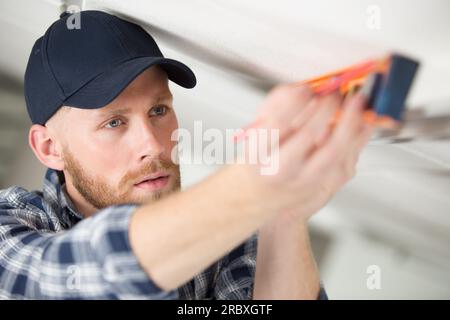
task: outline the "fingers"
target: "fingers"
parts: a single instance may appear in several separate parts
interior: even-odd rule
[[[335,133],[333,136],[333,138],[337,144],[350,144],[355,141],[356,136],[357,137],[363,126],[363,121],[362,116],[364,107],[366,103],[365,99],[362,95],[358,94],[346,101],[343,107],[343,114],[340,120],[337,124],[335,129]]]
[[[280,145],[290,136],[295,128],[289,125],[291,121],[294,117],[305,113],[305,108],[309,103],[312,97],[312,93],[307,86],[291,85],[281,85],[272,90],[262,104],[256,120],[237,135],[234,136],[234,140],[238,141],[244,138],[248,138],[248,142],[245,146],[248,154],[254,153],[262,147],[264,154],[273,155],[273,152],[277,153]],[[263,137],[267,137],[267,144],[260,139],[266,139]],[[262,128],[267,135],[260,131]],[[271,131],[272,130],[277,130],[277,132]]]
[[[328,171],[332,176],[339,177],[338,180],[342,182],[349,179],[354,176],[356,163],[360,152],[369,139],[373,130],[373,126],[364,124],[363,113],[365,102],[364,96],[356,95],[344,103],[343,114],[330,137],[323,146],[315,152],[308,162],[307,169],[311,176],[320,172]]]
[[[375,112],[373,111],[369,111],[366,118],[364,122],[364,128],[359,140],[358,139],[357,143],[359,150],[363,149],[370,139],[376,127],[376,120],[377,116]]]
[[[317,112],[317,116],[312,118],[311,122],[307,126],[311,126],[313,130],[310,131],[314,133],[313,144],[318,145],[328,137],[331,132],[330,124],[333,118],[340,106],[342,102],[342,96],[336,92],[336,93],[319,98],[318,99],[318,107],[322,109]]]
[[[312,97],[312,93],[307,86],[291,85],[281,85],[273,89],[269,94],[261,106],[256,119],[247,129],[279,129],[279,132],[281,140],[292,131],[292,128],[288,125],[294,117],[305,113],[305,109]]]
[[[335,143],[342,143],[343,145],[342,154],[344,158],[343,161],[347,163],[346,167],[355,167],[360,153],[369,140],[373,132],[376,114],[371,110],[370,113],[369,122],[365,121],[364,116],[362,113],[364,109],[364,105],[365,101],[363,97],[356,97],[356,100],[348,100],[348,108],[349,108],[347,121],[347,127],[342,130],[347,129],[345,133],[339,133],[344,136],[351,137],[351,141],[349,138],[345,145],[342,140]],[[356,112],[352,113],[350,109],[353,107]],[[339,140],[339,136],[335,139]]]
[[[360,154],[370,139],[372,135],[374,128],[374,123],[368,123],[370,124],[365,124],[359,135],[355,138],[355,142],[351,149],[348,152],[348,156],[345,156],[343,161],[347,163],[345,168],[351,168],[351,167],[355,168]],[[348,169],[349,171],[352,169]]]
[[[343,100],[339,93],[313,99],[306,108],[304,115],[301,114],[292,120],[292,124],[295,129],[295,133],[290,138],[283,147],[283,152],[290,155],[290,157],[294,157],[301,161],[307,158],[313,150],[314,150],[326,140],[330,134],[330,128],[329,124],[340,105]]]
[[[336,93],[320,97],[314,97],[307,87],[284,85],[273,90],[262,105],[257,122],[252,128],[259,129],[279,129],[279,137],[278,152],[283,153],[279,160],[288,163],[295,163],[299,164],[308,162],[309,171],[311,175],[326,174],[329,170],[342,171],[344,176],[353,176],[354,166],[360,152],[370,137],[373,128],[364,125],[363,110],[366,102],[363,96],[357,95],[343,102],[342,95]],[[333,120],[339,109],[343,111],[339,121],[333,128]]]

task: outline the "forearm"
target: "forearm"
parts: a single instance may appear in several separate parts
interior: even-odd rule
[[[261,195],[252,183],[250,177],[245,176],[248,171],[238,166],[231,166],[221,170],[201,183],[181,192],[152,204],[145,205],[137,209],[131,221],[130,228],[130,241],[134,252],[144,269],[154,282],[162,288],[167,290],[176,288],[188,281],[247,238],[273,216],[273,211],[266,207],[263,200],[254,197]]]
[[[173,298],[169,292],[162,292],[149,281],[130,249],[128,238],[129,219],[136,207],[131,205],[112,206],[99,211],[92,217],[84,219],[68,230],[61,232],[43,232],[25,222],[30,215],[29,211],[8,206],[0,201],[0,284],[0,298],[7,299],[159,299]],[[42,223],[37,219],[35,223]]]
[[[291,221],[288,217],[281,216],[277,216],[261,228],[258,239],[258,248],[254,290],[253,295],[254,299],[317,299],[320,287],[320,279],[318,269],[311,249],[308,230],[306,222],[295,220]]]

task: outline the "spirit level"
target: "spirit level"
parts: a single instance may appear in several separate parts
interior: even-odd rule
[[[392,128],[398,126],[403,114],[406,99],[419,65],[418,61],[412,59],[398,54],[393,54],[383,58],[366,61],[313,79],[300,82],[302,84],[308,84],[314,93],[320,95],[325,95],[338,90],[344,95],[351,95],[360,90],[364,93],[368,100],[367,111],[371,110],[375,112],[377,116],[375,122],[378,127],[387,128]],[[341,111],[336,116],[336,120],[340,117]],[[368,116],[374,112],[366,112]]]

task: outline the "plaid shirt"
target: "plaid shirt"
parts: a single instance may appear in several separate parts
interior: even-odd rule
[[[131,249],[128,236],[128,229],[130,218],[137,206],[130,204],[109,207],[98,212],[92,217],[85,219],[76,211],[65,190],[64,176],[57,171],[48,168],[42,191],[29,192],[21,187],[14,186],[0,191],[0,299],[186,299],[251,299],[256,261],[256,251],[257,237],[254,235],[180,288],[169,292],[163,290],[156,285],[141,268]],[[319,298],[327,298],[322,289]]]

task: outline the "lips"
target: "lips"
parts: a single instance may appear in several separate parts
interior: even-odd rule
[[[149,180],[155,180],[162,177],[166,177],[170,175],[163,173],[153,173],[155,174],[148,175],[140,179],[136,184],[136,185]]]
[[[135,187],[142,189],[150,190],[150,191],[162,188],[167,185],[168,181],[169,181],[170,175],[161,173],[157,173],[145,177],[141,179],[140,180],[139,182],[135,184]]]

